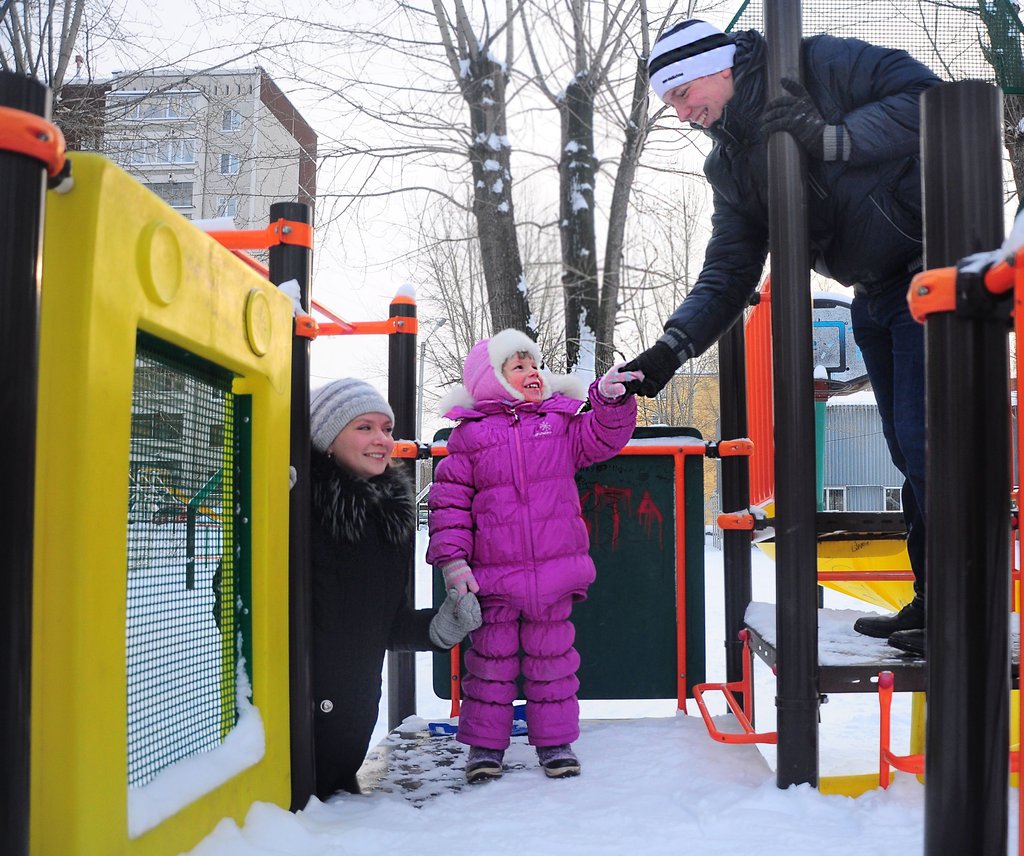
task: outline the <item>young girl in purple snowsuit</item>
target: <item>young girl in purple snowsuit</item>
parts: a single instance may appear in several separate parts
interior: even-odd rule
[[[612,369],[588,390],[574,377],[555,377],[540,371],[541,359],[537,344],[518,330],[505,330],[476,344],[464,361],[463,387],[445,400],[457,404],[444,415],[460,422],[448,438],[446,458],[438,465],[430,495],[428,562],[442,570],[447,590],[478,593],[483,625],[471,634],[472,646],[466,651],[458,740],[470,746],[466,767],[468,782],[500,777],[504,752],[509,745],[517,683],[521,665],[530,740],[548,777],[578,775],[580,766],[570,744],[579,737],[578,654],[573,647],[575,631],[570,619],[573,602],[583,599],[595,573],[575,479],[577,469],[614,457],[629,440],[636,421],[636,398],[625,394],[623,382],[643,376]],[[587,396],[593,410],[578,413]]]

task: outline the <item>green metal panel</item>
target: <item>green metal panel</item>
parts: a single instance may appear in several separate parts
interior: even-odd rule
[[[598,571],[587,600],[575,605],[576,648],[581,654],[580,698],[676,698],[676,627],[675,458],[670,455],[634,455],[630,453],[588,468],[578,474],[582,511],[591,535],[591,553]],[[686,678],[688,688],[705,680],[703,479],[702,456],[686,456],[684,466],[684,498],[686,555],[687,653]],[[450,698],[449,655],[434,655],[434,691],[440,698]],[[691,428],[639,428],[634,434],[635,439],[701,437]],[[436,573],[432,584],[435,605],[445,594]],[[435,434],[435,443],[447,439],[450,429]]]

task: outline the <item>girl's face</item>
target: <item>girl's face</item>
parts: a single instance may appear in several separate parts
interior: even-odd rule
[[[341,430],[328,448],[328,452],[341,467],[357,478],[368,479],[382,474],[388,465],[395,441],[392,435],[393,426],[391,420],[387,415],[379,413],[372,413],[359,416],[352,420]]]
[[[527,354],[516,354],[506,360],[502,367],[503,377],[509,382],[511,386],[522,394],[527,402],[537,402],[542,401],[543,387],[539,371],[533,358]]]

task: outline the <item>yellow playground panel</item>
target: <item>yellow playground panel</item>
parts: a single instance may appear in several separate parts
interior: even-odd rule
[[[818,580],[821,585],[871,604],[896,611],[913,599],[913,575],[904,539],[900,538],[863,538],[854,540],[820,540],[817,545]],[[764,553],[775,560],[775,541],[761,541],[756,544]],[[774,503],[770,502],[763,505],[764,516],[774,516]]]
[[[31,852],[37,856],[78,856],[175,853],[192,848],[224,816],[241,821],[255,799],[287,806],[290,798],[287,555],[287,497],[292,306],[288,298],[107,160],[80,153],[73,156],[75,186],[67,195],[48,194],[41,313],[35,527],[32,715]],[[175,544],[172,560],[193,575],[163,583],[170,599],[186,594],[204,605],[191,635],[212,640],[214,745],[159,764],[133,782],[129,732],[147,733],[179,690],[151,670],[134,672],[131,633],[131,588],[166,569],[146,555],[132,564],[129,552],[150,537]],[[154,463],[139,464],[142,446],[167,424],[142,423],[136,402],[142,341],[181,355],[182,365],[209,368],[223,388],[209,386],[227,404],[231,425],[210,426],[201,442],[208,488],[189,489],[199,520],[162,522],[150,500],[134,501]],[[215,757],[237,731],[235,720],[246,721],[250,743],[227,763],[229,772],[204,784],[204,756]],[[159,610],[165,590],[154,585],[139,602],[152,611],[142,629],[156,638],[181,623],[177,614]],[[183,662],[195,654],[186,644],[169,662]],[[147,758],[167,751],[152,739],[146,746]],[[210,513],[216,485],[222,513]],[[220,589],[231,574],[239,589]],[[220,518],[238,517],[229,532]],[[197,561],[204,583],[196,585]]]

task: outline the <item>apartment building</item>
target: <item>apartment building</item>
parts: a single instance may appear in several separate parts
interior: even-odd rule
[[[295,200],[313,205],[316,194],[317,135],[263,68],[245,70],[120,72],[107,81],[82,87],[65,86],[55,115],[73,147],[97,150],[114,160],[188,219],[232,218],[238,228],[257,228],[267,223],[272,202]]]

